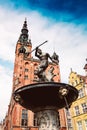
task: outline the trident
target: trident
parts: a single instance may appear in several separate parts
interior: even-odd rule
[[[33,51],[37,50],[35,49],[41,46],[47,42],[49,41],[46,41],[42,43],[36,47],[30,52],[29,53],[30,55]]]

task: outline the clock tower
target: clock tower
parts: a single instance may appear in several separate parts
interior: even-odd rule
[[[29,32],[27,28],[27,22],[25,19],[23,26],[22,30],[21,28],[21,33],[17,43],[16,45],[15,56],[14,70],[13,81],[13,92],[15,88],[16,89],[24,85],[29,84],[30,84],[32,79],[31,78],[30,68],[32,68],[32,55],[28,53],[31,52],[32,48],[32,44],[30,39],[29,38],[28,32]]]
[[[29,38],[29,34],[28,34],[29,32],[27,27],[27,23],[26,18],[23,25],[23,26],[21,30],[21,33],[17,42],[15,52],[15,60],[14,64],[13,81],[13,87],[12,91],[13,93],[16,89],[28,84],[33,83],[34,73],[34,66],[32,62],[33,57],[32,56],[32,55],[28,53],[31,52],[32,48],[32,44],[30,39]],[[14,102],[13,97],[13,95],[12,95],[10,107],[11,111],[11,127],[15,129],[13,130],[23,130],[20,128],[26,128],[24,127],[28,128],[29,126],[33,126],[34,114],[32,111],[27,110],[18,104]]]

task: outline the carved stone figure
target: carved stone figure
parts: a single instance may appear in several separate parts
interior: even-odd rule
[[[58,130],[59,126],[58,117],[58,112],[56,111],[50,110],[47,110],[43,111],[37,112],[37,114],[35,114],[35,118],[37,119],[37,123],[39,127],[39,130]]]
[[[59,63],[59,59],[58,55],[54,52],[52,56],[53,63],[54,61],[57,65]]]

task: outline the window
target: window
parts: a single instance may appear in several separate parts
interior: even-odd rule
[[[28,75],[25,75],[24,78],[25,80],[28,79]]]
[[[25,68],[25,72],[28,72],[28,70],[29,69]]]
[[[72,126],[72,122],[70,118],[68,118],[67,121],[68,127],[71,128]]]
[[[75,111],[76,115],[79,115],[80,114],[79,110],[79,106],[75,106]]]
[[[87,118],[85,121],[85,127],[87,130]]]
[[[34,75],[34,79],[35,81],[38,80],[38,77]]]
[[[58,111],[58,121],[57,119],[59,126],[60,128],[60,116]]]
[[[19,76],[21,77],[21,73]]]
[[[82,126],[82,122],[80,121],[77,122],[78,128],[78,130],[83,130]]]
[[[36,114],[34,112],[34,126],[37,126],[38,125],[38,121],[36,117]]]
[[[21,124],[23,126],[27,126],[28,124],[28,110],[24,109],[22,109],[22,113]]]
[[[84,95],[84,93],[83,89],[80,89],[79,92],[79,98],[83,97]]]
[[[83,81],[81,77],[80,78],[80,83]]]
[[[70,129],[72,126],[72,122],[70,112],[69,108],[67,111],[66,109],[67,120],[67,124]]]
[[[70,112],[68,108],[68,111],[66,108],[66,115],[69,116],[70,116]]]
[[[87,113],[87,104],[86,103],[82,103],[84,104],[80,104],[82,105],[83,113]]]
[[[75,80],[77,86],[78,83],[78,82],[79,81]]]

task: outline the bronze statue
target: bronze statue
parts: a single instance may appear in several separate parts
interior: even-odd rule
[[[50,68],[51,70],[49,70],[49,75],[45,74],[45,71],[47,68],[49,64],[49,62],[48,59],[50,59],[51,61],[55,63],[58,64],[58,59],[57,59],[53,56],[51,57],[48,53],[43,53],[42,50],[37,47],[36,47],[35,55],[37,57],[40,59],[40,63],[37,70],[35,71],[35,73],[38,76],[39,79],[38,79],[38,81],[53,81],[53,77],[55,76],[53,75],[53,71],[51,71],[52,70],[52,68]],[[54,55],[57,56],[57,55]],[[56,54],[56,53],[55,53]]]

